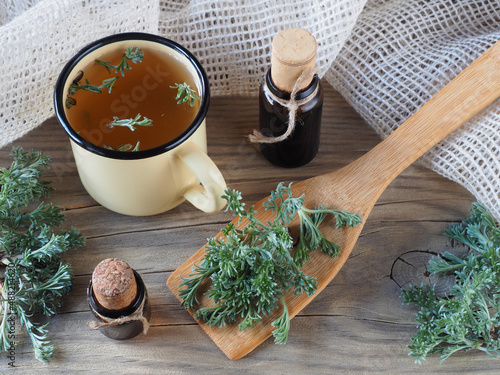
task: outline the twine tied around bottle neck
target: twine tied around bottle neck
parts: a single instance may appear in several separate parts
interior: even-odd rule
[[[143,334],[147,334],[150,325],[148,320],[144,315],[144,310],[146,299],[145,297],[138,309],[131,314],[126,316],[122,316],[114,319],[106,317],[100,314],[96,310],[92,311],[104,322],[99,322],[93,321],[88,324],[93,329],[97,329],[114,326],[118,326],[127,323],[135,321],[141,321],[143,325]]]
[[[271,136],[271,137],[266,136],[257,130],[248,136],[251,143],[275,143],[280,142],[288,138],[294,131],[296,124],[296,113],[298,108],[312,100],[316,95],[319,88],[318,84],[313,93],[305,98],[299,100],[295,99],[300,87],[316,73],[317,68],[310,69],[304,70],[295,83],[289,100],[282,99],[273,94],[269,89],[265,83],[264,85],[264,89],[267,95],[268,95],[277,103],[288,109],[288,123],[287,130],[282,135],[275,137]]]

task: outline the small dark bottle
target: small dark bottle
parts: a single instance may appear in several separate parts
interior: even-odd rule
[[[283,102],[289,103],[295,86],[301,75],[306,74],[306,80],[302,78],[294,99],[299,105],[295,113],[295,122],[292,133],[285,139],[277,142],[260,142],[260,150],[264,157],[277,166],[290,168],[304,165],[313,160],[319,150],[323,97],[322,83],[316,74],[307,74],[315,68],[317,46],[315,38],[307,31],[302,29],[286,29],[276,35],[273,41],[272,48],[271,66],[262,83],[259,92],[259,129],[261,134],[266,137],[274,138],[284,135],[289,125],[289,108]]]
[[[297,108],[296,117],[296,122],[293,132],[285,140],[275,143],[260,143],[260,149],[262,154],[275,165],[289,168],[302,166],[313,160],[319,150],[323,97],[321,82],[318,76],[314,75],[313,80],[307,88],[298,92],[295,99],[307,102]],[[261,133],[268,137],[278,137],[286,132],[289,120],[289,110],[277,102],[267,93],[270,92],[279,99],[290,100],[290,92],[280,90],[273,84],[269,70],[259,92],[259,123]]]
[[[151,315],[151,309],[148,303],[146,287],[140,275],[125,262],[114,257],[101,261],[94,271],[88,289],[88,300],[90,308],[97,320],[91,326],[99,330],[107,337],[118,340],[130,339],[141,333],[146,333],[148,328]]]

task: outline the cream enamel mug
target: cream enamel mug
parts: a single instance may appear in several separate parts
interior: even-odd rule
[[[124,33],[107,37],[90,44],[77,53],[64,67],[56,83],[54,97],[55,112],[60,123],[70,138],[71,146],[80,178],[87,192],[101,205],[115,212],[127,215],[142,216],[161,213],[176,207],[186,199],[203,212],[214,212],[224,208],[225,202],[221,197],[226,186],[223,176],[215,164],[207,155],[207,148],[205,119],[209,104],[210,95],[208,79],[204,70],[199,62],[192,54],[179,44],[159,36],[142,33]],[[124,48],[132,45],[141,48],[155,48],[167,53],[183,63],[192,75],[200,101],[199,110],[190,125],[176,138],[158,147],[133,152],[112,150],[95,145],[75,131],[68,120],[66,100],[69,87],[83,67],[103,54],[106,50],[119,47]],[[99,128],[96,127],[94,136],[99,137]],[[149,85],[156,78],[152,76]]]

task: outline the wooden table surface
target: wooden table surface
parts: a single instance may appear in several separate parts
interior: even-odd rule
[[[58,315],[50,319],[51,340],[55,345],[55,356],[47,365],[36,361],[26,334],[17,334],[21,342],[15,352],[16,368],[9,368],[5,352],[0,355],[0,374],[263,374],[354,374],[373,373],[396,374],[498,374],[499,363],[478,352],[458,353],[440,365],[438,357],[432,357],[419,366],[408,356],[410,337],[416,332],[415,307],[402,304],[400,286],[412,278],[418,281],[426,279],[424,265],[433,253],[451,249],[450,241],[442,233],[449,224],[466,218],[474,198],[464,188],[422,167],[412,165],[390,185],[373,210],[349,259],[332,283],[292,321],[288,343],[284,346],[275,345],[270,338],[242,360],[229,361],[181,306],[165,284],[169,275],[233,217],[228,213],[203,214],[186,202],[167,213],[149,217],[129,217],[114,213],[98,205],[86,192],[80,182],[69,146],[69,142],[56,120],[52,118],[12,144],[0,150],[0,166],[11,164],[10,149],[16,145],[41,151],[52,158],[52,167],[45,175],[56,189],[49,200],[66,209],[67,224],[75,226],[86,236],[86,247],[67,252],[65,259],[74,269],[74,286]],[[279,182],[298,181],[339,168],[361,156],[379,142],[378,136],[353,110],[340,95],[326,85],[320,154],[309,165],[295,169],[284,169],[273,166],[262,157],[255,147],[245,142],[245,136],[257,126],[258,115],[257,99],[239,97],[213,98],[207,119],[209,155],[219,167],[229,186],[242,192],[245,202],[252,203],[268,195]],[[152,308],[150,334],[125,341],[113,341],[88,327],[92,318],[86,299],[86,288],[94,268],[103,258],[116,257],[123,259],[142,275],[147,287]]]

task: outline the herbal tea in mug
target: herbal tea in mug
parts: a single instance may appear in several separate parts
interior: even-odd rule
[[[54,94],[55,111],[59,121],[68,135],[81,181],[89,194],[102,205],[119,213],[139,216],[157,214],[168,210],[187,200],[202,211],[209,212],[220,210],[226,203],[222,198],[226,186],[223,176],[207,154],[205,117],[209,106],[210,93],[208,79],[199,61],[181,45],[159,36],[145,33],[124,33],[110,36],[91,43],[76,54],[64,67],[57,81]]]
[[[192,75],[183,63],[171,55],[152,48],[130,46],[126,48],[116,48],[101,55],[78,72],[71,85],[66,99],[67,117],[73,128],[84,138],[96,145],[106,148],[127,151],[143,150],[159,146],[172,140],[182,134],[193,121],[199,109],[199,98],[195,91],[196,87]]]

